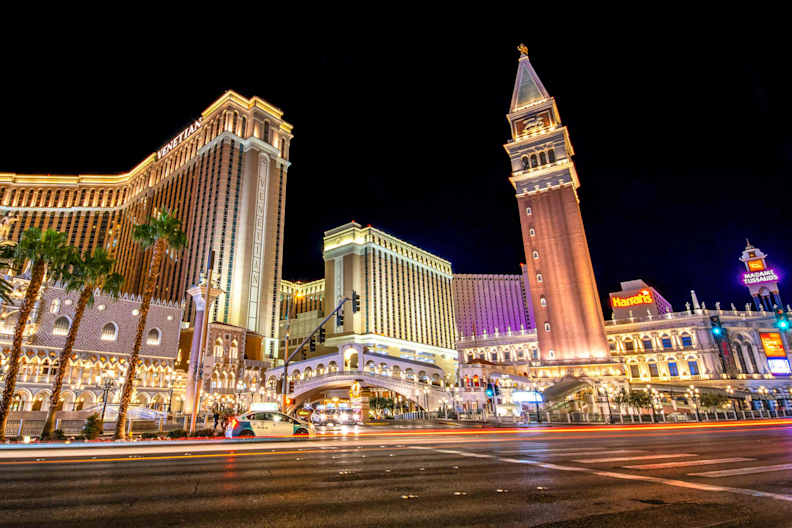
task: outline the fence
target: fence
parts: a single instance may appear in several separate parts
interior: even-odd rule
[[[170,421],[162,420],[127,420],[127,434],[138,434],[148,432],[166,432],[185,428],[185,416],[174,416]],[[10,418],[6,424],[5,433],[7,438],[19,438],[27,436],[38,437],[42,435],[46,419],[32,418]],[[55,428],[61,430],[67,436],[81,436],[86,420],[84,419],[57,419]],[[103,425],[104,435],[111,435],[115,432],[116,421],[105,421]],[[211,417],[207,415],[198,420],[196,427],[198,429],[210,427]]]

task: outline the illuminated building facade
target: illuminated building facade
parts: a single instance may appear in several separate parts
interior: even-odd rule
[[[303,313],[315,311],[322,315],[324,308],[325,286],[325,279],[320,279],[308,282],[290,281],[283,279],[281,282],[280,288],[281,296],[281,319],[287,319]]]
[[[525,48],[521,46],[518,70],[508,117],[512,138],[505,146],[511,162],[512,174],[510,180],[516,192],[522,231],[528,277],[541,359],[569,361],[606,358],[608,354],[602,320],[602,313],[576,191],[580,184],[572,160],[573,152],[567,129],[562,125],[554,99],[550,96],[532,67]]]
[[[343,326],[337,326],[334,318],[329,322],[328,345],[337,346],[347,341],[362,344],[372,351],[437,364],[450,374],[456,373],[455,324],[451,263],[370,226],[363,227],[354,221],[324,233],[325,291],[324,307],[326,312],[333,309],[341,297],[352,297],[353,290],[360,295],[360,311],[354,314],[348,302],[344,309]]]
[[[753,246],[746,239],[746,246],[739,260],[744,263],[746,271],[742,276],[742,283],[748,288],[757,309],[771,311],[776,307],[784,308],[779,293],[778,283],[779,279],[778,274],[775,269],[768,267],[766,260],[767,255],[757,248]]]
[[[518,333],[533,329],[529,296],[524,275],[481,275],[455,274],[453,280],[454,305],[458,335],[467,336],[484,334],[491,335]]]
[[[645,314],[652,315],[659,315],[673,311],[670,303],[655,289],[647,284],[643,280],[638,279],[630,281],[621,282],[621,291],[617,292],[611,292],[609,296],[613,319],[620,319],[637,315],[641,316]]]
[[[59,176],[0,173],[0,214],[9,215],[4,228],[15,242],[27,227],[51,228],[69,234],[69,243],[86,253],[103,246],[111,250],[118,262],[117,270],[125,276],[125,289],[134,295],[141,292],[150,259],[132,239],[133,226],[161,207],[176,212],[188,237],[187,248],[174,260],[164,259],[155,297],[181,303],[189,286],[197,284],[212,249],[216,252],[214,275],[222,289],[230,294],[221,296],[213,306],[210,320],[247,328],[263,336],[265,349],[272,350],[277,338],[280,301],[285,194],[292,126],[282,119],[283,112],[256,96],[249,99],[229,91],[207,108],[195,122],[129,172],[123,174]],[[188,297],[183,319],[193,320],[192,299]]]

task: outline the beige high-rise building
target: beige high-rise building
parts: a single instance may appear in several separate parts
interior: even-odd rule
[[[363,344],[374,352],[435,363],[448,372],[453,370],[456,364],[454,311],[452,291],[452,272],[451,263],[370,226],[365,227],[353,222],[325,232],[324,241],[325,281],[324,313],[330,313],[342,297],[351,297],[354,290],[360,297],[360,311],[354,314],[350,302],[344,306],[342,327],[333,319],[328,324],[328,344],[333,345],[351,341]]]
[[[8,215],[14,219],[5,225],[10,239],[15,241],[29,227],[50,228],[66,233],[70,243],[86,253],[103,246],[111,250],[118,261],[117,270],[124,275],[126,291],[140,294],[149,266],[150,254],[145,254],[132,238],[133,227],[161,207],[177,212],[189,244],[175,259],[165,259],[155,297],[167,301],[177,302],[186,299],[185,320],[192,320],[194,310],[186,289],[198,282],[211,250],[215,249],[214,277],[226,294],[219,297],[209,316],[209,320],[244,327],[263,336],[264,355],[276,350],[280,304],[285,195],[292,126],[283,120],[283,112],[258,97],[246,98],[230,90],[212,104],[187,128],[127,173],[108,175],[25,175],[0,172],[0,215]]]

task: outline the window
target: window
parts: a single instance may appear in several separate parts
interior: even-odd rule
[[[546,332],[550,332],[551,331],[551,327],[549,322],[545,322],[544,324],[544,328]]]
[[[556,159],[555,157],[554,150],[552,148],[548,150],[548,160],[550,163],[554,163]]]
[[[608,341],[609,349],[611,351],[616,351],[617,347],[615,342],[611,340]]]
[[[531,237],[535,236],[535,229],[533,228],[529,228],[529,234]]]
[[[510,352],[506,351],[503,355],[504,355],[504,361],[511,361],[511,356]]]
[[[528,216],[532,215],[532,211],[531,207],[526,207],[525,210],[527,216]]]
[[[161,334],[158,328],[152,328],[148,333],[146,343],[148,345],[153,345],[155,346],[160,344],[161,338]]]
[[[540,299],[540,304],[542,307],[546,307],[547,305],[547,301],[545,297],[543,296],[541,296]]]
[[[547,162],[547,160],[545,152],[541,152],[539,155],[540,164],[544,166]]]
[[[652,350],[653,348],[652,340],[650,338],[646,337],[642,339],[642,343],[644,350]]]
[[[630,367],[630,373],[632,378],[640,378],[640,371],[639,366],[635,364],[631,364]]]
[[[668,336],[664,336],[661,338],[661,342],[664,349],[669,349],[673,348],[673,344],[671,338]]]
[[[658,377],[659,375],[658,367],[656,363],[652,362],[651,362],[647,365],[649,366],[650,376],[653,377]]]
[[[224,350],[222,338],[218,337],[215,343],[214,350],[214,354],[215,358],[221,358],[223,355]]]
[[[61,316],[55,321],[52,333],[53,335],[64,336],[68,334],[70,327],[70,321],[66,316]]]
[[[549,350],[548,353],[548,357],[549,359],[553,359],[555,358],[555,354],[553,350]]]
[[[522,169],[525,170],[529,168],[530,166],[529,158],[527,156],[523,156],[521,159]]]
[[[630,339],[628,339],[624,341],[624,347],[626,351],[633,351],[635,347],[634,346],[634,342]]]
[[[50,305],[50,313],[55,314],[59,313],[60,309],[61,302],[60,299],[53,299]]]
[[[695,361],[688,361],[688,365],[690,373],[691,376],[695,376],[699,375],[699,371],[697,362]]]
[[[693,346],[693,342],[692,338],[693,337],[688,334],[683,334],[681,337],[681,342],[683,347],[687,348],[691,348]]]
[[[532,352],[532,356],[533,360],[539,360],[539,352],[537,349],[533,349]]]
[[[669,375],[673,377],[677,377],[679,376],[678,369],[676,362],[672,361],[668,362],[668,367]]]
[[[491,352],[490,355],[491,361],[493,362],[497,362],[497,353],[495,352]]]
[[[118,329],[117,325],[113,322],[109,322],[103,326],[101,336],[101,340],[106,341],[117,341],[117,335]]]
[[[541,273],[537,273],[536,278],[537,282],[541,283],[542,281],[543,283],[543,278]]]
[[[535,250],[532,252],[532,256],[535,260],[538,259],[539,259],[539,252]]]

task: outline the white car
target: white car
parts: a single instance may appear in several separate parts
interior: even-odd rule
[[[229,438],[236,437],[250,437],[257,436],[272,437],[276,436],[283,437],[301,436],[306,437],[313,437],[316,433],[312,424],[286,415],[280,412],[272,411],[249,411],[231,419],[226,429],[225,436]]]

